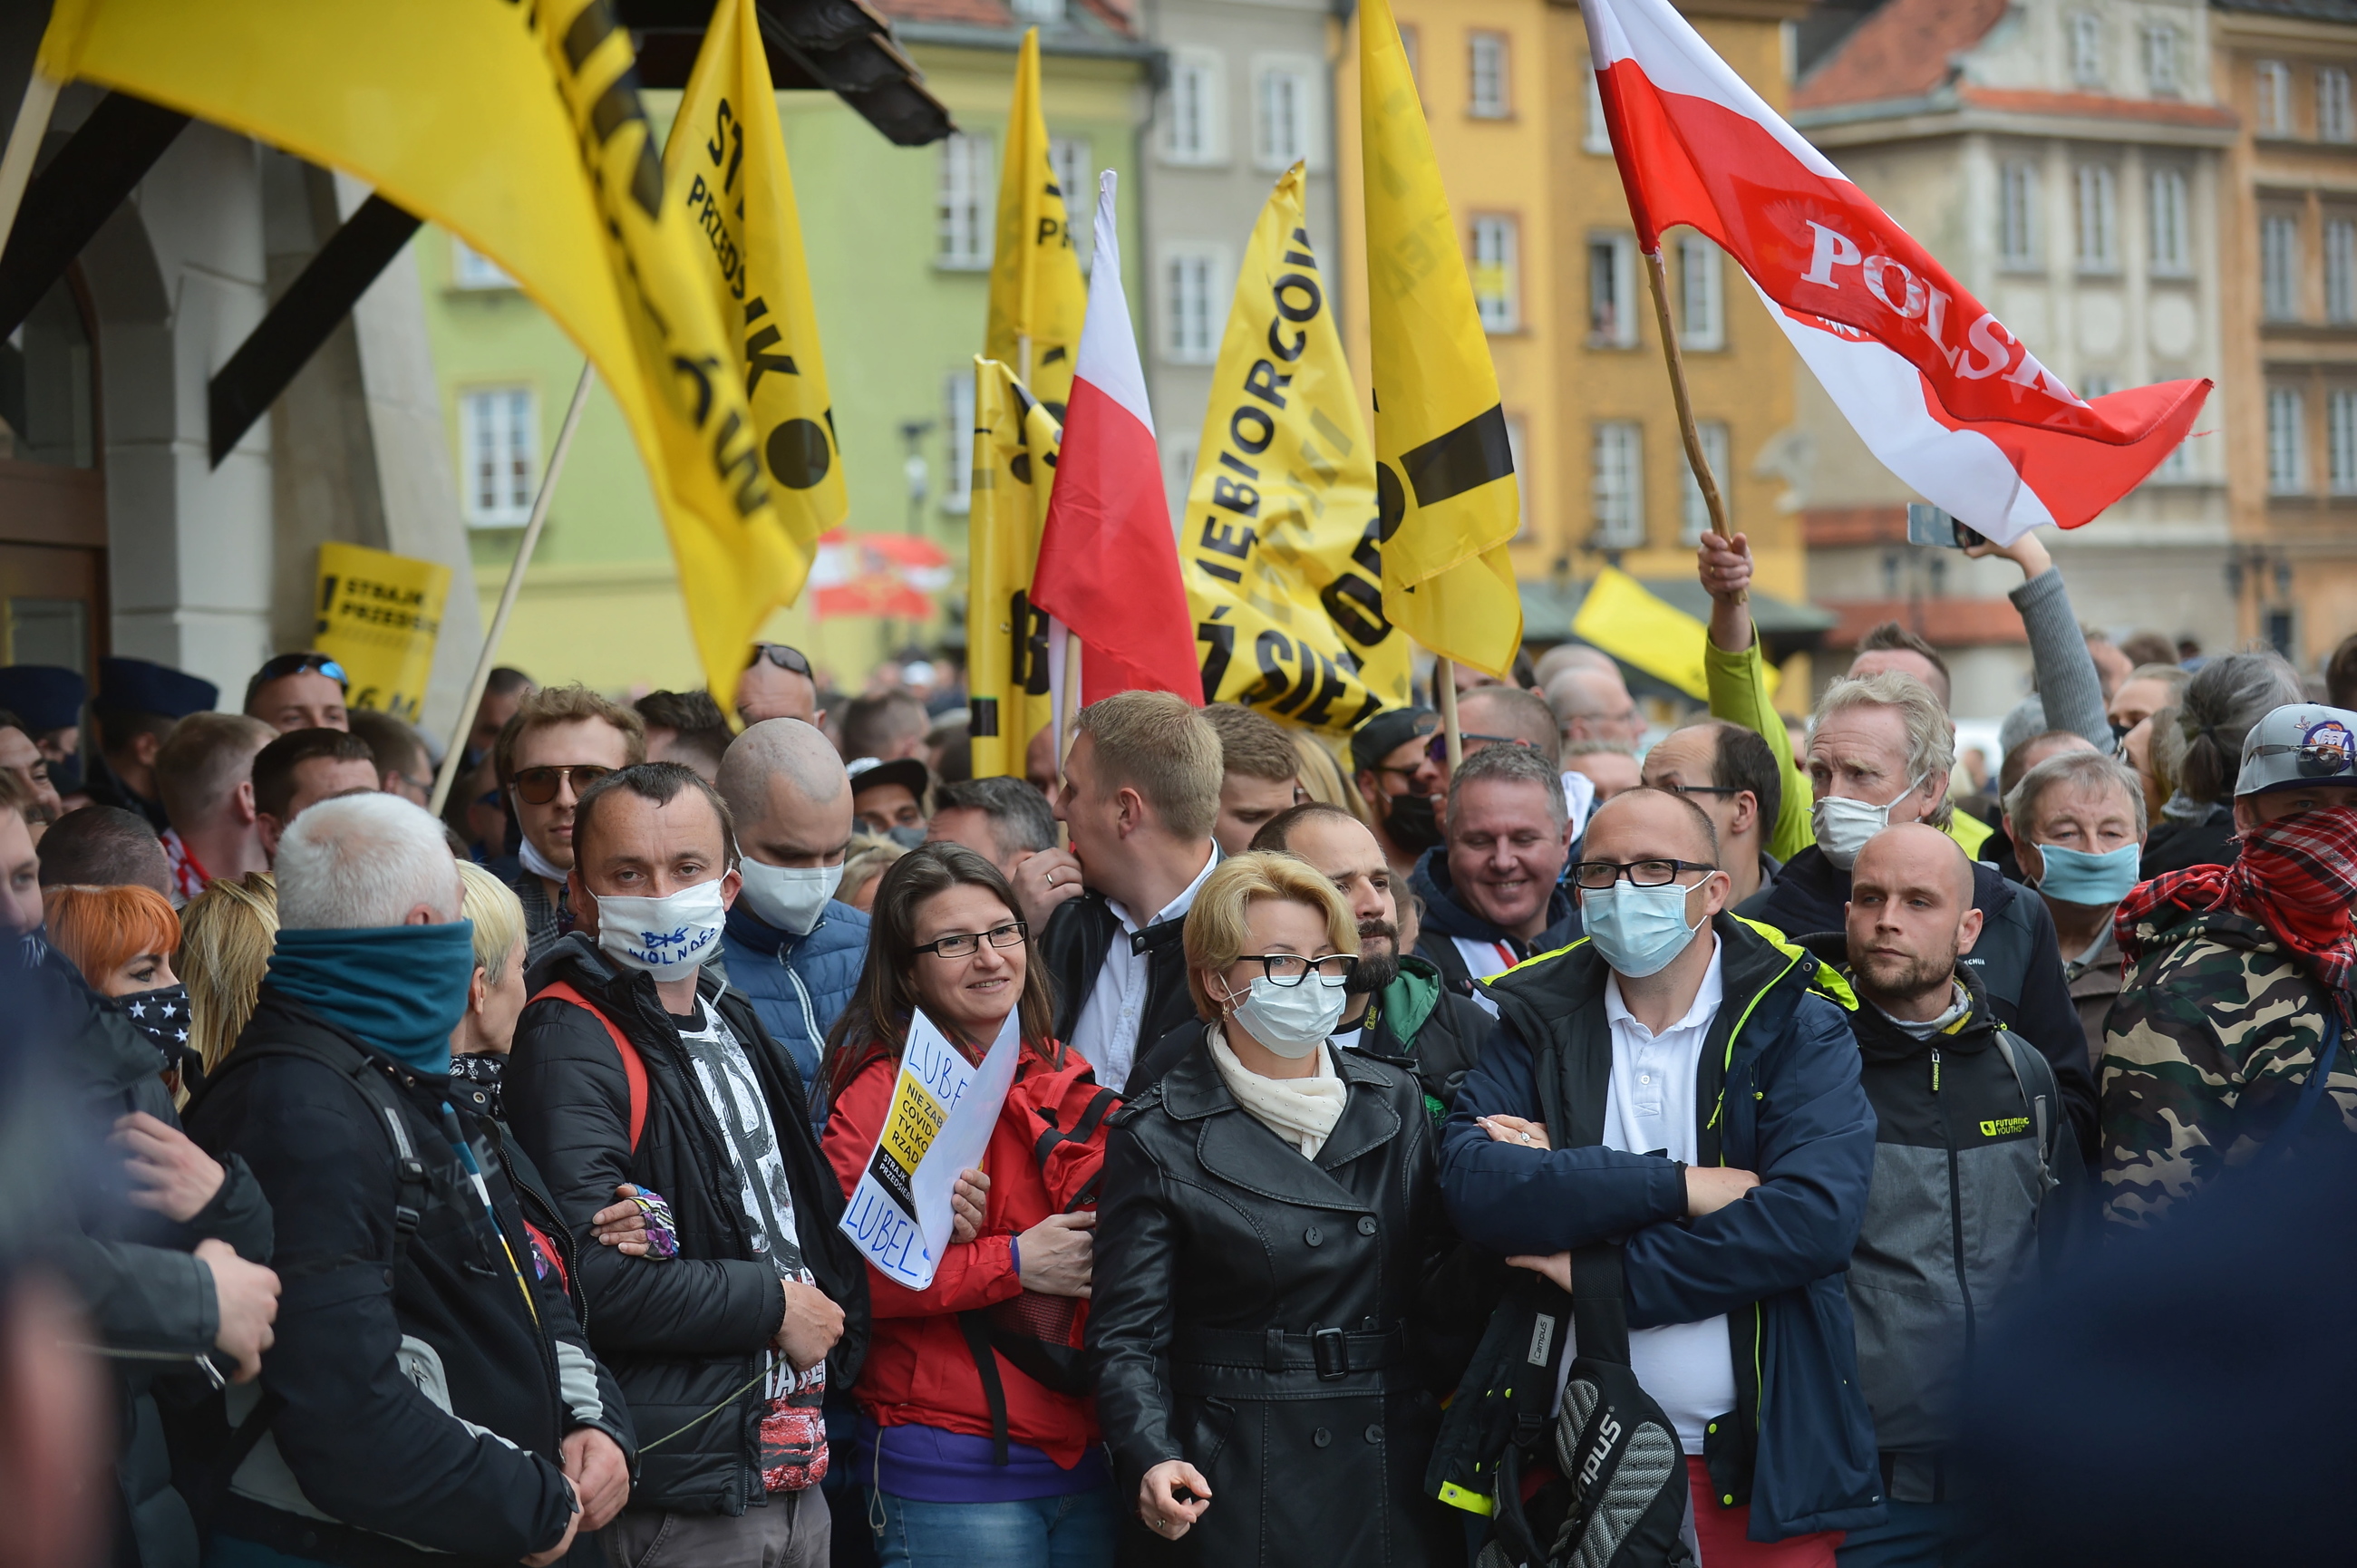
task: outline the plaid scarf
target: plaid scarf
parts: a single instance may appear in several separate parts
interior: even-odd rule
[[[2138,926],[2173,909],[2194,915],[2220,912],[2235,913],[2264,926],[2312,979],[2333,993],[2345,1020],[2350,1016],[2352,975],[2357,975],[2357,930],[2352,928],[2357,907],[2357,808],[2334,808],[2286,817],[2241,837],[2239,859],[2231,866],[2203,865],[2162,875],[2133,889],[2115,912],[2115,936],[2128,963],[2138,961],[2147,944],[2138,938]]]

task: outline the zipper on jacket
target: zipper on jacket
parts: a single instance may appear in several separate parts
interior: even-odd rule
[[[1964,1255],[1964,1234],[1962,1220],[1961,1187],[1959,1156],[1953,1123],[1945,1107],[1938,1104],[1943,1060],[1938,1046],[1931,1047],[1932,1086],[1946,1153],[1953,1269],[1964,1305],[1965,1326],[1965,1348],[1967,1363],[1974,1353],[1976,1340],[1976,1312],[1969,1283]]]

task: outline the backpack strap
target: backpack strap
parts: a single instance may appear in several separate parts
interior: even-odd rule
[[[545,999],[564,1002],[585,1010],[601,1025],[619,1055],[628,1087],[630,1150],[635,1155],[642,1135],[650,1093],[648,1075],[641,1054],[617,1024],[567,982],[558,980],[543,988],[530,999],[534,1002]]]
[[[1093,1134],[1103,1118],[1121,1104],[1120,1097],[1111,1089],[1100,1087],[1071,1131],[1059,1130],[1054,1123],[1052,1107],[1040,1107],[1039,1113],[1049,1127],[1035,1144],[1035,1161],[1044,1168],[1057,1145],[1068,1142],[1086,1143]]]
[[[2060,1094],[2052,1065],[2039,1051],[2018,1051],[2013,1033],[2000,1025],[1996,1031],[1996,1045],[2030,1111],[2040,1156],[2041,1197],[2061,1184],[2054,1169],[2060,1156],[2059,1140],[2067,1125],[2066,1119],[2057,1118],[2051,1110]]]

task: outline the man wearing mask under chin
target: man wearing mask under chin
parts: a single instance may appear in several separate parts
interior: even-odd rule
[[[1822,967],[1813,956],[1724,912],[1727,889],[1711,819],[1683,795],[1640,786],[1597,808],[1574,869],[1587,939],[1487,982],[1501,1020],[1460,1088],[1443,1136],[1440,1183],[1450,1216],[1466,1240],[1570,1289],[1570,1251],[1620,1242],[1632,1369],[1673,1423],[1686,1455],[1699,1556],[1715,1568],[1832,1568],[1841,1531],[1878,1521],[1883,1488],[1870,1419],[1858,1386],[1845,1271],[1864,1215],[1875,1159],[1876,1126],[1843,1008],[1815,991]]]
[[[716,782],[735,820],[740,850],[741,891],[728,912],[720,946],[729,983],[744,994],[769,1034],[791,1056],[816,1124],[825,1122],[824,1079],[819,1069],[824,1038],[848,1003],[860,976],[869,936],[868,915],[835,899],[853,829],[854,796],[843,761],[821,731],[798,718],[777,718],[752,725],[729,744]]]
[[[1884,671],[1837,681],[1822,698],[1808,734],[1805,766],[1814,796],[1812,816],[1815,842],[1792,857],[1776,881],[1738,907],[1736,913],[1797,938],[1839,932],[1845,926],[1853,865],[1863,845],[1885,826],[1921,822],[1946,831],[1953,812],[1946,789],[1954,760],[1953,725],[1932,690],[1910,674]],[[2093,1157],[2097,1101],[2086,1044],[2061,955],[2054,918],[2044,902],[1985,864],[1975,863],[1975,906],[1984,916],[1983,934],[1972,952],[1959,961],[1979,979],[1996,1018],[2037,1047],[2051,1064],[2083,1158]]]
[[[829,1381],[849,1382],[865,1347],[866,1303],[863,1263],[837,1228],[843,1195],[820,1154],[799,1074],[745,1001],[702,968],[741,888],[731,815],[717,790],[683,765],[648,762],[603,777],[582,794],[574,822],[571,897],[597,936],[576,929],[533,967],[503,1090],[515,1137],[541,1168],[560,1214],[579,1237],[623,1182],[667,1196],[675,1218],[676,1256],[662,1260],[597,1246],[579,1249],[576,1282],[595,1306],[588,1319],[640,1430],[668,1436],[645,1456],[631,1503],[609,1527],[608,1553],[619,1562],[644,1562],[660,1541],[683,1563],[810,1568],[827,1563],[832,1527],[818,1485],[829,1460],[821,1405]]]

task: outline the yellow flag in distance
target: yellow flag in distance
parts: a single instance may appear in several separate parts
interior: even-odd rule
[[[737,364],[771,491],[772,509],[793,546],[793,573],[778,603],[790,603],[799,596],[820,536],[846,516],[847,501],[789,162],[754,0],[723,0],[715,9],[664,149],[664,171],[671,201],[683,206],[698,238],[694,250],[725,327],[734,330]]]
[[[1028,600],[1061,433],[1058,422],[1002,362],[977,357],[969,534],[968,667],[972,760],[974,777],[1024,776],[1029,738],[1053,721],[1047,617]]]
[[[58,0],[41,45],[38,70],[57,81],[83,80],[134,93],[353,175],[404,209],[445,226],[497,263],[583,349],[619,406],[645,465],[680,572],[691,629],[714,696],[726,708],[753,633],[795,574],[789,543],[775,519],[732,341],[698,275],[685,207],[664,199],[662,171],[634,81],[632,48],[608,0],[541,0],[532,6],[479,0],[407,0],[396,6],[326,4],[309,0]]]
[[[1408,639],[1384,618],[1373,460],[1333,312],[1332,283],[1319,268],[1306,232],[1301,163],[1277,180],[1252,234],[1217,360],[1199,456],[1179,530],[1181,561],[1199,642],[1206,701],[1238,702],[1301,726],[1346,734],[1379,710],[1408,702],[1411,661]]]
[[[1507,547],[1519,532],[1520,500],[1498,384],[1417,91],[1387,0],[1364,0],[1359,9],[1362,142],[1370,337],[1385,607],[1390,619],[1436,653],[1503,676],[1522,640],[1521,603]]]
[[[1037,27],[1027,30],[1020,50],[1002,159],[985,355],[1007,366],[1060,422],[1068,400],[1088,295],[1068,220],[1067,197],[1057,181],[1042,106]]]

